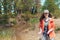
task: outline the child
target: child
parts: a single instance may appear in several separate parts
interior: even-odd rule
[[[55,31],[55,25],[53,21],[52,16],[48,10],[44,10],[44,11],[40,19],[40,23],[39,26],[40,24],[39,28],[40,30],[39,35],[41,33],[43,36],[42,40],[48,40],[49,37],[51,39],[49,40],[54,40],[55,34],[54,29]]]

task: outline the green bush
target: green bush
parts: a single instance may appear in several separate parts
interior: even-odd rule
[[[56,31],[60,31],[60,28],[56,28]]]
[[[0,14],[0,23],[1,25],[4,24],[8,23],[8,18],[9,18],[7,14],[2,14],[4,15]]]
[[[10,23],[16,24],[16,20],[14,20]]]

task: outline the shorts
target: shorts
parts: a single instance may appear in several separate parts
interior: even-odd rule
[[[43,34],[42,39],[42,40],[54,40],[54,38],[52,38],[50,39],[49,36],[44,36]]]

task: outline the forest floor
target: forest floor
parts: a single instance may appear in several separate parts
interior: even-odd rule
[[[0,40],[39,40],[39,36],[41,39],[42,35],[38,35],[39,30],[38,25],[39,27],[39,23],[35,23],[34,26],[34,27],[27,28],[22,30],[21,32],[21,28],[25,26],[28,24],[22,26],[22,27],[18,27],[18,28],[12,30],[10,29],[6,29],[2,31],[2,34],[0,31]],[[56,28],[60,28],[59,25],[60,27],[60,19],[54,19],[55,25],[56,23]],[[56,34],[55,40],[60,40],[60,31],[57,31]],[[17,25],[21,26],[22,23]],[[25,23],[24,22],[24,24],[25,24]]]
[[[38,27],[39,23],[36,23],[35,25],[35,29],[34,30],[26,29],[21,32],[18,33],[18,36],[16,36],[16,40],[39,40],[39,36],[41,39],[41,35],[38,35],[39,29],[38,31],[39,28]],[[60,40],[60,31],[56,32],[56,35],[55,40]],[[54,19],[56,26],[58,26],[59,28],[60,24],[60,19]],[[19,37],[20,35],[20,39]]]

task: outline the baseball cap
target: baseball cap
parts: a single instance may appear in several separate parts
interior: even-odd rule
[[[44,10],[44,13],[49,13],[49,10]]]

